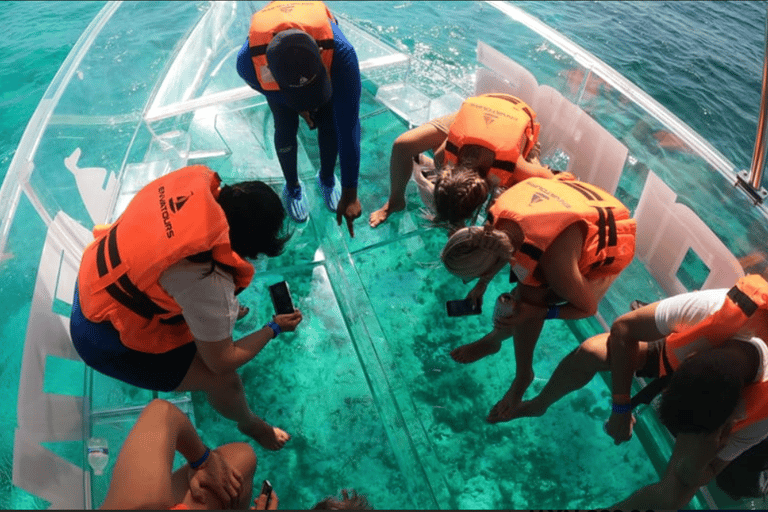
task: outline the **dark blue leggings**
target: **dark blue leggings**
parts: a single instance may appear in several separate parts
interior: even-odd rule
[[[275,129],[274,142],[278,158],[287,184],[292,187],[298,183],[297,158],[297,135],[299,123],[299,113],[279,103],[272,101],[267,101],[273,114]],[[322,181],[327,187],[334,184],[334,172],[338,152],[336,131],[333,113],[333,101],[331,100],[310,115],[316,125],[321,165],[319,174]]]
[[[81,310],[77,283],[76,282],[70,324],[71,337],[76,350],[85,363],[101,373],[141,388],[159,391],[173,391],[180,385],[186,374],[196,353],[195,343],[191,342],[165,353],[157,354],[140,352],[126,347],[121,343],[118,332],[109,321],[94,323],[85,318]]]

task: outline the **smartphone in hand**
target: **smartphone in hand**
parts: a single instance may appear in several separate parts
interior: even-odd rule
[[[270,286],[268,287],[275,311],[277,315],[284,314],[293,313],[295,309],[287,282],[283,281]]]
[[[265,505],[265,509],[268,509],[271,500],[271,496],[273,489],[271,484],[266,478],[263,482],[260,494],[263,494],[267,496],[267,499]]]
[[[446,302],[446,307],[448,316],[452,317],[472,315],[476,315],[481,314],[481,307],[476,307],[471,299],[465,299],[461,300],[451,300]]]

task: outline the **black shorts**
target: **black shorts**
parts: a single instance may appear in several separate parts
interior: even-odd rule
[[[137,351],[122,345],[118,332],[111,323],[107,321],[96,323],[86,319],[81,311],[77,284],[76,282],[70,324],[71,337],[76,350],[85,363],[101,373],[138,387],[158,391],[173,391],[180,385],[191,365],[196,352],[196,346],[193,341],[165,353],[156,354]]]
[[[647,359],[645,365],[639,370],[634,373],[639,377],[650,378],[658,378],[663,364],[663,355],[666,339],[662,338],[648,343],[647,352]]]

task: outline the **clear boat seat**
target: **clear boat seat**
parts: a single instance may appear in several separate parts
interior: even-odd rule
[[[637,207],[634,214],[637,222],[636,257],[642,262],[669,296],[690,291],[680,280],[677,273],[689,250],[693,251],[707,267],[710,271],[701,289],[730,288],[744,272],[737,259],[725,245],[699,217],[686,205],[676,202],[677,196],[675,192],[651,171],[648,175]]]
[[[69,313],[82,250],[92,238],[90,232],[61,211],[54,218],[48,230],[37,276],[25,339],[17,406],[17,426],[14,439],[13,484],[51,502],[51,507],[57,509],[81,509],[85,507],[83,488],[84,473],[82,468],[46,449],[41,443],[68,441],[82,441],[84,429],[87,430],[86,405],[81,397],[47,393],[43,388],[48,355],[75,361],[79,360],[69,334]]]
[[[505,92],[523,99],[533,108],[541,125],[540,139],[542,160],[553,157],[558,153],[564,154],[568,159],[567,170],[583,180],[594,184],[613,194],[617,188],[628,153],[627,147],[617,139],[578,106],[572,103],[551,86],[538,84],[534,76],[522,66],[482,42],[478,42],[477,49],[478,61],[489,69],[481,68],[477,71],[475,94],[497,91]]]

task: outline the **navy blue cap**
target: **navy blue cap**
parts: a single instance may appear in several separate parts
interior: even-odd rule
[[[266,56],[269,69],[279,86],[281,92],[289,106],[298,111],[311,111],[317,109],[331,99],[332,89],[328,74],[321,60],[319,47],[313,38],[304,31],[296,29],[289,29],[280,32],[273,37],[266,50]]]

